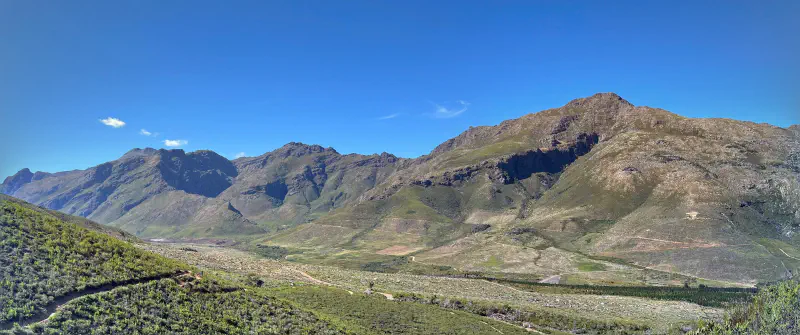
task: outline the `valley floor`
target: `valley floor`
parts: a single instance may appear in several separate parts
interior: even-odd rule
[[[660,300],[623,296],[576,294],[559,294],[534,292],[487,280],[403,274],[392,274],[361,271],[328,266],[304,264],[266,259],[234,248],[198,244],[152,243],[137,245],[142,248],[170,258],[178,259],[202,269],[213,270],[256,276],[282,283],[300,284],[304,283],[337,288],[349,295],[361,294],[373,283],[373,291],[391,299],[399,297],[404,301],[412,297],[418,301],[421,297],[432,302],[439,299],[466,301],[470,304],[483,304],[495,306],[510,306],[513,310],[541,316],[550,321],[545,327],[549,329],[557,328],[559,322],[551,320],[579,320],[584,323],[625,325],[633,330],[639,327],[658,333],[667,333],[688,325],[695,325],[698,319],[712,320],[721,319],[724,310],[686,302]],[[538,325],[529,323],[516,322],[536,329]],[[561,325],[560,330],[569,330],[569,326]],[[493,315],[497,319],[504,319],[502,315]],[[441,307],[447,304],[438,303]]]

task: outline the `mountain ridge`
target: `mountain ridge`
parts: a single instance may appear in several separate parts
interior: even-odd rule
[[[703,277],[742,281],[778,279],[800,265],[787,253],[800,245],[795,233],[800,225],[800,138],[797,126],[787,128],[726,119],[691,119],[658,108],[635,106],[615,93],[600,93],[556,107],[489,126],[472,127],[417,158],[402,158],[389,154],[342,154],[330,147],[293,142],[261,155],[230,160],[209,150],[193,151],[135,148],[116,160],[87,169],[51,174],[23,170],[5,179],[0,191],[52,209],[83,216],[147,237],[200,237],[257,238],[262,242],[322,254],[352,250],[374,254],[420,252],[416,258],[431,263],[484,271],[551,273],[556,267],[530,265],[551,247],[560,252],[617,258],[642,266]],[[453,249],[483,260],[493,248],[505,248],[506,263],[495,268],[454,258]],[[745,272],[714,267],[713,257],[753,267]],[[765,265],[751,265],[765,259]]]

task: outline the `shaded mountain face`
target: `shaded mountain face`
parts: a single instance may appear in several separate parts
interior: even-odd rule
[[[416,259],[431,264],[456,266],[466,270],[554,274],[559,269],[536,262],[553,250],[566,254],[605,257],[649,268],[701,277],[749,283],[780,278],[800,267],[800,146],[800,130],[724,119],[688,119],[660,109],[633,105],[611,92],[574,100],[563,106],[502,122],[498,126],[474,127],[436,147],[430,154],[411,160],[389,155],[342,155],[330,148],[293,142],[263,155],[230,161],[208,150],[188,153],[178,150],[135,149],[117,160],[85,170],[47,174],[22,170],[2,183],[3,192],[63,212],[80,215],[148,237],[213,237],[262,236],[261,242],[322,253],[346,250],[400,256],[414,251]]]
[[[32,173],[25,169],[10,177],[2,184],[4,193],[33,202],[48,208],[86,217],[122,228],[144,237],[201,237],[264,234],[269,231],[303,222],[309,217],[349,203],[394,172],[401,159],[389,154],[367,156],[359,155],[342,155],[330,148],[298,143],[291,143],[272,152],[259,156],[231,161],[211,151],[186,152],[179,150],[133,149],[117,160],[84,170],[52,174]]]

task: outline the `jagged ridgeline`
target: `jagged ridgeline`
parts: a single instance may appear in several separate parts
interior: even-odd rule
[[[13,333],[117,334],[140,333],[144,334],[251,333],[298,333],[338,334],[342,332],[311,314],[257,292],[250,292],[210,275],[202,277],[189,266],[139,249],[112,236],[119,235],[110,228],[94,231],[64,220],[64,215],[57,215],[18,200],[3,195],[0,199],[0,332],[14,328],[17,324],[30,327],[26,329],[14,329]]]
[[[81,216],[128,231],[143,238],[225,238],[290,249],[304,255],[293,258],[311,260],[344,252],[350,257],[382,262],[413,254],[415,262],[479,272],[525,273],[544,277],[587,269],[611,268],[611,263],[584,265],[587,257],[703,278],[748,284],[785,278],[800,268],[800,138],[798,125],[787,128],[726,119],[690,119],[656,108],[634,105],[613,93],[602,93],[491,126],[473,127],[434,148],[429,154],[410,160],[385,153],[378,155],[341,154],[331,148],[294,142],[257,157],[245,157],[230,161],[210,151],[134,149],[118,159],[84,170],[53,173],[22,171],[6,179],[1,187],[3,192],[47,208]]]

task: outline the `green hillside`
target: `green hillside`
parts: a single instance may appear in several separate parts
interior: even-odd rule
[[[254,290],[246,290],[242,287],[229,284],[222,280],[207,278],[192,281],[193,276],[179,279],[164,279],[117,289],[102,294],[86,296],[66,306],[57,314],[46,322],[32,327],[32,333],[39,334],[66,333],[71,334],[263,334],[343,334],[346,333],[321,320],[313,313],[300,310],[291,304],[269,297]]]
[[[145,278],[153,278],[171,274],[188,267],[179,263],[138,249],[127,243],[102,233],[96,232],[62,220],[32,206],[0,198],[0,289],[0,324],[29,317],[44,312],[44,307],[56,298],[93,287]]]

